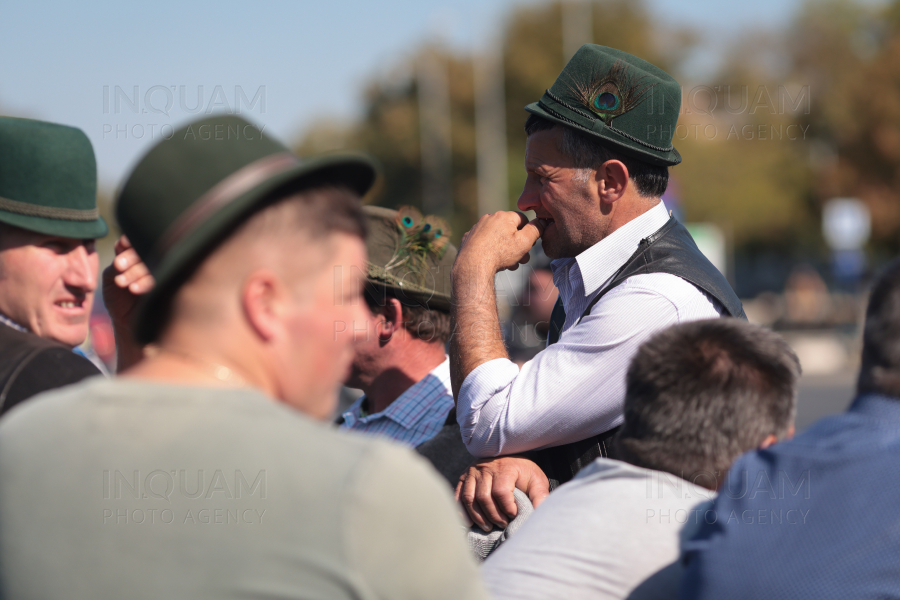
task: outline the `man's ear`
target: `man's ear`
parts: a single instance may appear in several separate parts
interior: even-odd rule
[[[758,449],[765,449],[772,445],[781,440],[789,440],[793,438],[795,433],[795,425],[791,424],[784,436],[780,439],[773,434],[766,436],[759,445]]]
[[[378,320],[377,327],[378,338],[382,344],[386,344],[403,326],[403,305],[395,298],[387,298],[384,306],[384,310],[377,313],[373,313]]]
[[[612,204],[621,198],[629,185],[629,173],[627,167],[620,160],[608,160],[600,166],[596,173],[596,182],[598,186],[598,192],[603,203]]]
[[[399,331],[403,328],[403,317],[402,304],[395,298],[388,298],[383,311],[382,319],[379,323],[379,332],[378,330],[379,339],[383,342],[387,342]]]
[[[283,327],[281,319],[283,315],[286,289],[280,280],[273,272],[266,270],[258,270],[251,273],[245,281],[241,290],[241,302],[244,315],[251,327],[263,341],[269,341],[278,336]]]
[[[759,443],[758,449],[763,450],[769,447],[778,442],[778,438],[773,434],[770,434]]]

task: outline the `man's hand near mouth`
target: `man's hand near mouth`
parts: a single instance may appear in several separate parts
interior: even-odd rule
[[[548,219],[536,219],[529,221],[522,212],[503,211],[482,216],[473,228],[464,235],[453,267],[450,352],[451,378],[454,397],[458,398],[459,390],[467,375],[482,363],[498,358],[509,358],[502,338],[496,304],[494,277],[501,269],[516,270],[520,264],[526,264],[530,258],[529,251],[542,234]]]

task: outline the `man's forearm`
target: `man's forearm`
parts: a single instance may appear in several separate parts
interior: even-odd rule
[[[458,400],[459,391],[467,376],[478,366],[488,361],[498,358],[508,358],[500,327],[494,283],[494,273],[484,269],[454,269],[452,290],[450,357],[451,381],[454,397]]]

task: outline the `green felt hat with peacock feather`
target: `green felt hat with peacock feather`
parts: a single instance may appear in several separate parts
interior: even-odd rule
[[[681,162],[681,156],[672,144],[681,104],[681,88],[677,81],[661,69],[644,60],[617,49],[586,43],[579,49],[560,74],[551,88],[547,90],[538,102],[527,105],[524,110],[546,119],[602,139],[604,143],[628,155],[654,165],[672,166]]]
[[[457,253],[456,248],[449,242],[450,230],[445,220],[435,216],[424,216],[417,209],[405,206],[397,210],[373,206],[364,206],[369,230],[367,241],[368,261],[367,293],[380,303],[388,292],[405,304],[450,312],[451,269]]]

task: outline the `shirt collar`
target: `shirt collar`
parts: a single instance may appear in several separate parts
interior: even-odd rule
[[[445,355],[445,360],[432,370],[428,374],[405,391],[384,410],[379,413],[372,413],[363,418],[358,417],[360,407],[365,400],[365,396],[360,397],[348,411],[359,421],[369,421],[380,418],[388,418],[404,428],[409,429],[417,423],[422,415],[415,411],[410,411],[403,405],[407,400],[414,399],[419,396],[415,401],[419,403],[429,402],[446,394],[449,387],[450,378],[449,357]],[[422,396],[423,390],[427,386],[434,386],[433,393]],[[436,379],[441,385],[435,385]]]
[[[0,323],[1,323],[9,327],[24,333],[30,333],[30,330],[20,325],[0,312]]]
[[[600,241],[577,256],[575,260],[581,273],[585,295],[590,295],[599,290],[635,252],[641,240],[653,234],[665,225],[669,218],[668,211],[661,200],[658,204],[638,217],[630,221]]]
[[[870,416],[883,421],[893,423],[900,422],[900,399],[888,396],[871,393],[867,393],[858,396],[853,402],[849,411]]]

